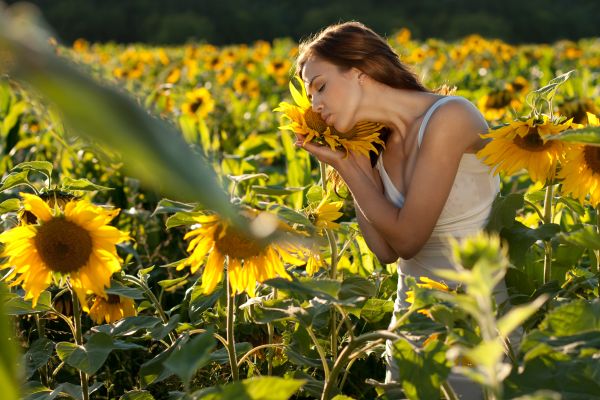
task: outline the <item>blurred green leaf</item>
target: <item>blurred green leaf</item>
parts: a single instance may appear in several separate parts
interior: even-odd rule
[[[185,201],[192,200],[201,202],[207,207],[233,219],[234,223],[244,227],[231,208],[228,197],[218,182],[213,170],[201,156],[193,152],[180,133],[172,125],[151,116],[128,96],[114,88],[99,84],[88,77],[73,65],[55,56],[53,49],[48,44],[49,34],[31,11],[22,9],[0,10],[0,47],[14,57],[14,64],[11,72],[16,77],[26,82],[41,93],[60,110],[65,120],[80,133],[84,133],[121,152],[127,170],[144,182],[157,188],[163,193]]]
[[[3,282],[0,282],[0,349],[2,349],[0,352],[0,388],[2,388],[2,398],[8,400],[17,400],[20,398],[19,393],[19,368],[15,368],[18,364],[17,360],[18,356],[16,344],[13,334],[14,329],[10,325],[5,313],[5,306],[6,288]]]
[[[524,199],[522,194],[512,193],[506,196],[500,196],[495,199],[491,210],[486,229],[491,231],[500,232],[505,227],[509,227],[514,224],[517,211],[523,207],[524,203]]]
[[[540,330],[549,332],[556,336],[562,336],[576,334],[591,331],[596,331],[600,332],[600,299],[596,299],[589,301],[581,299],[572,301],[566,304],[560,306],[549,312],[539,326]]]
[[[13,129],[17,123],[20,117],[23,113],[27,107],[26,102],[22,101],[21,102],[14,104],[10,109],[8,114],[2,121],[0,125],[0,136],[5,137],[7,136],[9,132]]]

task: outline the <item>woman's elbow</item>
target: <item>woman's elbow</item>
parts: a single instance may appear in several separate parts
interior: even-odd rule
[[[414,257],[419,253],[423,246],[423,243],[413,242],[403,242],[402,245],[394,247],[394,250],[398,257],[406,260],[410,259]]]
[[[387,254],[376,254],[377,259],[378,259],[381,264],[390,264],[395,262],[398,260],[399,256],[395,254],[389,253]]]

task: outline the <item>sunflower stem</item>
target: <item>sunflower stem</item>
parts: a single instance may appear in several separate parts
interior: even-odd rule
[[[270,348],[268,351],[267,361],[267,365],[268,369],[267,374],[268,376],[272,376],[273,368],[273,363],[274,349]],[[272,322],[267,323],[268,335],[268,345],[272,347],[274,340],[274,326]],[[275,300],[277,297],[277,289],[273,288],[272,294],[272,298]]]
[[[545,254],[544,261],[544,276],[543,283],[545,284],[549,282],[551,278],[552,249],[551,241],[544,241]],[[546,193],[544,203],[544,224],[552,223],[553,218],[552,211],[553,185],[549,184],[546,188]]]
[[[81,311],[80,307],[79,300],[73,288],[71,286],[70,289],[72,298],[73,310],[73,314],[75,330],[75,340],[78,347],[83,345],[82,331],[81,324]],[[88,379],[87,375],[83,370],[79,370],[83,400],[89,400],[88,385]]]
[[[161,319],[165,325],[169,323],[169,319],[164,310],[160,302],[144,281],[133,276],[125,274],[123,278],[125,280],[135,284],[142,289],[148,298],[154,305]],[[173,331],[169,332],[169,337],[172,345],[177,339]]]
[[[45,329],[45,321],[40,318],[39,314],[35,314],[35,320],[38,332],[39,339],[46,338]],[[39,371],[42,383],[47,387],[49,386],[48,369],[48,365],[47,363],[41,367],[40,367]]]
[[[234,320],[235,294],[231,293],[231,288],[228,270],[227,273],[226,280],[227,302],[227,314],[226,327],[227,347],[233,381],[239,381],[239,371],[237,359],[237,355],[235,349]]]

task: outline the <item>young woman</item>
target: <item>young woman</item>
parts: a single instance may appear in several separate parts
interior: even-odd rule
[[[296,64],[297,72],[304,81],[314,111],[320,114],[327,124],[342,132],[350,130],[358,121],[370,121],[384,124],[388,132],[385,147],[373,165],[368,157],[352,152],[348,155],[314,143],[305,143],[300,135],[296,144],[335,169],[351,191],[361,232],[371,250],[384,263],[398,262],[399,277],[396,311],[403,307],[405,296],[403,279],[404,275],[436,277],[432,270],[438,268],[453,268],[447,237],[460,238],[478,231],[485,225],[493,202],[499,190],[499,178],[474,154],[486,144],[479,135],[488,131],[487,123],[476,107],[465,98],[454,96],[444,96],[426,89],[382,37],[361,23],[350,22],[327,27],[314,38],[301,44]],[[388,379],[394,378],[394,366],[389,364]]]

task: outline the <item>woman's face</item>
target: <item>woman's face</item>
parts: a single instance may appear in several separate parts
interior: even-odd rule
[[[341,71],[338,66],[313,56],[305,64],[302,71],[302,75],[308,96],[311,100],[313,111],[318,112],[328,125],[333,125],[339,132],[348,132],[356,123],[356,116],[362,93],[361,86],[359,80],[360,71],[354,68],[346,71]]]

